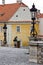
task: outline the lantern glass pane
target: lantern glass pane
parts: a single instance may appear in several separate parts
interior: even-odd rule
[[[35,16],[35,12],[32,12],[31,15],[33,19]]]
[[[6,29],[3,29],[4,32],[6,32]]]

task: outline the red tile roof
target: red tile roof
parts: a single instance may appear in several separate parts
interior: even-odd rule
[[[43,12],[42,14],[40,12],[40,14],[36,16],[39,18],[43,18]]]
[[[38,35],[38,37],[43,37],[43,35]]]
[[[8,22],[8,21],[14,14],[15,12],[16,14],[16,10],[17,11],[19,7],[26,7],[28,6],[23,3],[13,3],[15,4],[10,4],[0,5],[0,22]],[[43,18],[43,14],[39,14],[38,16],[37,14],[37,18]]]
[[[15,4],[10,4],[0,5],[0,22],[5,22],[9,20],[18,9],[20,7],[28,7],[23,3],[13,3]]]
[[[40,18],[43,18],[43,14],[40,14]]]

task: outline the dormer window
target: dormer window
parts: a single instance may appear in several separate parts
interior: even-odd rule
[[[18,15],[15,16],[18,17]]]
[[[5,13],[0,13],[0,16],[3,16],[4,14]]]
[[[25,9],[22,10],[25,11]]]

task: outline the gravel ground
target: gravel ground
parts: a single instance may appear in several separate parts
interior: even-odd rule
[[[8,47],[0,47],[0,65],[39,65],[39,64],[35,64],[35,63],[29,63],[29,54],[26,53],[28,52],[28,49],[21,49],[21,48],[8,48]],[[41,64],[40,64],[41,65]]]

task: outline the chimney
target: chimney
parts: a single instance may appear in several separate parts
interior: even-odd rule
[[[21,0],[17,0],[17,3],[21,3],[23,1]]]
[[[4,5],[5,4],[5,0],[2,0],[2,4]]]

